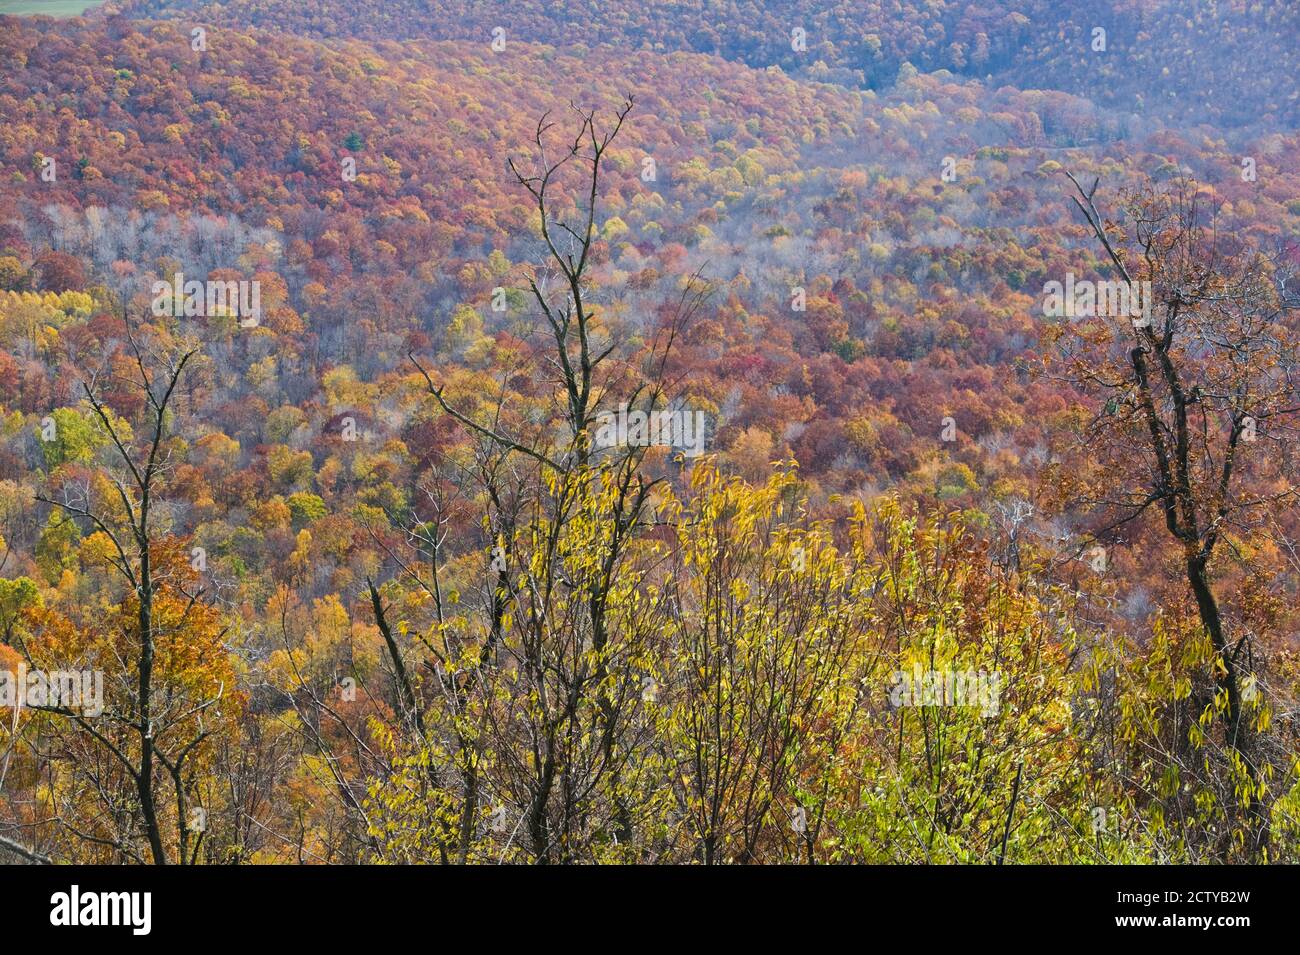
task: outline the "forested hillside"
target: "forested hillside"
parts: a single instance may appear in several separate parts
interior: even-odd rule
[[[0,699],[0,859],[107,863],[839,862],[1297,862],[1300,515],[1296,507],[1300,205],[1296,6],[1284,2],[704,3],[190,2],[123,0],[71,21],[0,16],[0,680],[6,672],[99,674],[99,713],[62,695]]]
[[[1210,0],[1004,0],[934,3],[863,2],[828,4],[805,0],[688,0],[678,3],[643,3],[572,0],[512,4],[508,10],[475,0],[369,0],[353,4],[323,5],[306,0],[116,0],[107,8],[134,16],[162,16],[235,27],[256,26],[319,38],[483,40],[499,27],[510,39],[585,50],[601,47],[710,54],[761,69],[773,66],[805,78],[879,90],[895,83],[905,63],[925,72],[944,70],[999,86],[1068,91],[1150,122],[1166,118],[1185,123],[1296,125],[1298,105],[1294,85],[1300,10],[1285,0],[1257,2]]]

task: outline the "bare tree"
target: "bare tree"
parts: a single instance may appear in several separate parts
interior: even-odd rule
[[[1098,516],[1092,538],[1107,542],[1150,510],[1158,514],[1169,539],[1180,549],[1185,580],[1215,654],[1214,680],[1222,697],[1224,742],[1243,765],[1254,789],[1261,767],[1245,708],[1250,630],[1233,633],[1215,589],[1215,573],[1225,548],[1237,553],[1234,537],[1260,527],[1270,509],[1294,504],[1298,492],[1286,444],[1294,441],[1300,406],[1300,366],[1286,313],[1296,304],[1286,294],[1287,273],[1277,262],[1220,230],[1193,183],[1180,180],[1162,192],[1150,189],[1127,195],[1120,224],[1105,220],[1095,202],[1097,183],[1086,189],[1071,175],[1077,195],[1072,198],[1121,287],[1131,306],[1145,299],[1146,309],[1131,307],[1121,314],[1086,316],[1063,336],[1067,380],[1098,401],[1096,414],[1082,429],[1078,461],[1088,461],[1087,476],[1068,481],[1076,502]],[[1261,849],[1267,837],[1266,811],[1252,791],[1247,810],[1256,818],[1255,847]]]
[[[196,698],[159,684],[155,658],[159,640],[197,626],[212,626],[215,616],[203,601],[203,590],[177,574],[176,561],[160,561],[161,535],[155,525],[162,504],[161,491],[172,466],[170,443],[178,384],[197,350],[174,353],[156,341],[145,343],[128,330],[128,345],[136,376],[127,383],[144,396],[147,428],[138,438],[132,438],[101,396],[110,376],[95,375],[81,382],[81,390],[108,442],[117,466],[102,472],[112,490],[110,500],[96,501],[94,486],[65,484],[59,497],[37,494],[37,500],[57,508],[105,537],[111,546],[107,560],[127,588],[135,619],[122,645],[129,657],[117,657],[104,712],[95,718],[61,704],[42,708],[67,719],[124,770],[135,791],[134,811],[154,864],[194,862],[204,837],[204,825],[190,827],[188,808],[193,792],[188,765],[213,731],[206,716],[219,705],[226,688]],[[160,781],[169,778],[176,811],[174,840],[164,819]],[[130,858],[139,858],[131,844],[131,832],[121,830],[106,842]],[[110,787],[93,780],[92,789],[105,795]],[[109,817],[119,809],[107,794]],[[74,831],[75,835],[101,842],[106,840]]]
[[[687,278],[675,309],[654,330],[651,344],[633,365],[598,320],[589,275],[597,242],[601,176],[608,153],[634,105],[628,98],[602,129],[595,110],[577,110],[578,132],[553,155],[557,123],[544,115],[535,129],[531,170],[521,158],[507,161],[513,180],[533,198],[545,261],[527,280],[528,291],[543,320],[548,345],[540,353],[562,403],[554,424],[527,437],[508,427],[502,396],[487,416],[458,408],[417,358],[411,356],[439,407],[479,439],[477,475],[486,498],[493,556],[487,609],[490,624],[479,659],[481,667],[500,665],[478,690],[498,697],[486,710],[502,756],[524,739],[533,752],[529,760],[504,760],[494,787],[501,798],[518,806],[534,857],[540,861],[574,859],[590,836],[590,800],[608,797],[615,831],[595,837],[628,842],[635,814],[618,782],[631,753],[622,740],[640,696],[629,689],[640,682],[631,671],[631,643],[653,637],[643,625],[614,632],[609,601],[618,579],[632,572],[627,560],[639,536],[654,523],[648,512],[659,478],[644,472],[645,446],[596,447],[593,425],[615,400],[648,413],[664,408],[676,383],[669,380],[668,357],[677,338],[708,297],[709,289],[698,272]],[[571,531],[595,509],[600,511],[602,533],[578,569]],[[518,531],[534,526],[527,552],[519,552]],[[574,195],[566,192],[570,169],[583,171]],[[512,460],[530,462],[520,470]]]

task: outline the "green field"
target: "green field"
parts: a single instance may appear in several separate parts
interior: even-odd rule
[[[23,15],[38,14],[59,17],[77,16],[89,9],[99,5],[103,0],[0,0],[0,15]]]

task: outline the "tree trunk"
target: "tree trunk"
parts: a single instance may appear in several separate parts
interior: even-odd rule
[[[1222,668],[1216,667],[1216,684],[1226,693],[1228,702],[1226,743],[1243,761],[1252,786],[1257,782],[1257,770],[1251,754],[1249,732],[1242,724],[1241,691],[1237,666],[1228,651],[1218,604],[1206,575],[1206,557],[1198,552],[1189,556],[1186,561],[1187,578],[1196,600],[1201,621],[1209,635],[1218,660],[1222,661]],[[1257,854],[1267,847],[1269,830],[1268,819],[1256,794],[1252,791],[1248,797],[1247,812],[1254,820],[1255,828],[1253,849]]]
[[[141,639],[141,650],[138,679],[139,707],[139,730],[141,737],[141,754],[140,767],[136,779],[142,814],[154,864],[167,865],[158,821],[153,790],[153,768],[154,746],[151,705],[151,691],[154,650],[152,628],[152,585],[150,559],[147,541],[142,548],[139,622]]]

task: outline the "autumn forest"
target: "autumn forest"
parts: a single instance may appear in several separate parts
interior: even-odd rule
[[[111,0],[78,16],[0,15],[0,862],[19,864],[1300,864],[1300,7],[1286,0],[681,1],[482,2],[459,0]]]

